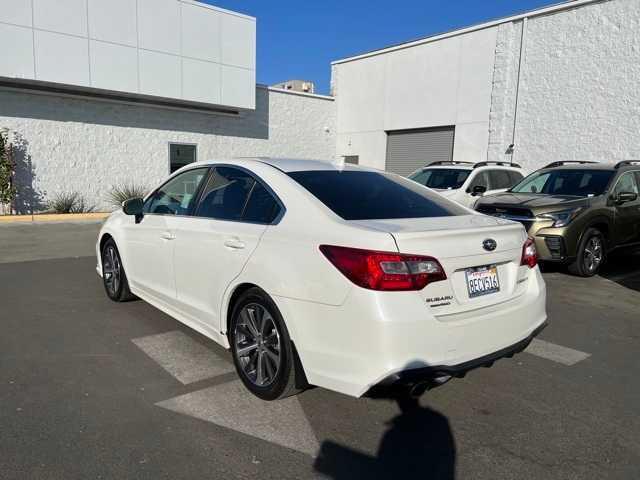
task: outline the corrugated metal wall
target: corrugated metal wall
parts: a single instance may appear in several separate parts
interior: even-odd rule
[[[404,130],[387,132],[386,170],[395,173],[406,176],[423,166],[434,161],[451,161],[453,154],[454,136],[455,126],[415,130]]]

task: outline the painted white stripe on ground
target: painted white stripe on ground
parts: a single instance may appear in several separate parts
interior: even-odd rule
[[[132,342],[136,345],[174,377],[183,384],[187,384],[210,378],[233,371],[233,365],[187,335],[179,331],[170,332],[133,339]]]
[[[248,392],[241,382],[237,380],[176,397],[156,404],[163,408],[203,420],[313,456],[317,455],[319,446],[314,432],[297,398],[293,396],[282,400],[271,402],[262,401]]]
[[[526,352],[564,365],[571,366],[591,356],[590,354],[541,340],[537,339],[534,339],[524,352]]]

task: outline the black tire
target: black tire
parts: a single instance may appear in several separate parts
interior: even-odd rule
[[[107,295],[112,301],[119,302],[123,302],[130,301],[136,298],[130,291],[127,276],[117,247],[113,239],[108,239],[102,248],[101,259],[103,284]]]
[[[234,363],[239,377],[247,389],[260,399],[268,401],[285,398],[298,393],[306,388],[306,379],[283,319],[276,305],[265,292],[258,288],[251,288],[241,295],[233,308],[228,334]],[[259,364],[262,365],[262,382],[260,381]],[[249,353],[242,355],[248,348],[253,348]],[[274,357],[278,357],[279,363],[275,363]]]
[[[589,228],[584,233],[578,247],[576,258],[568,267],[569,272],[575,275],[583,277],[591,277],[597,274],[606,261],[606,240],[603,234],[597,228]],[[593,248],[598,245],[598,248]]]

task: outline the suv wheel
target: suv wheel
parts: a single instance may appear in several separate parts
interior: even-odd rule
[[[272,400],[284,398],[299,393],[302,389],[296,380],[303,377],[300,365],[295,356],[294,350],[282,317],[273,301],[260,288],[251,288],[240,297],[233,310],[229,334],[234,363],[238,374],[247,389],[262,400]]]
[[[569,271],[574,274],[584,277],[590,277],[596,274],[604,263],[606,255],[605,250],[605,241],[604,237],[600,231],[594,228],[589,228],[585,233],[580,243],[575,261],[569,267]]]

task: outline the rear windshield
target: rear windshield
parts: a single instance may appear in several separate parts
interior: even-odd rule
[[[510,192],[519,193],[527,193],[553,195],[580,196],[582,197],[602,195],[606,189],[614,173],[608,170],[576,170],[562,169],[560,170],[551,170],[536,172],[530,175],[512,188]]]
[[[308,171],[292,172],[288,174],[340,217],[346,220],[364,220],[439,217],[459,215],[465,215],[469,212],[457,204],[442,197],[411,181],[396,175],[378,172],[348,171]]]
[[[409,178],[421,184],[434,189],[459,189],[464,183],[472,170],[436,168],[438,169],[426,169],[412,174]]]

